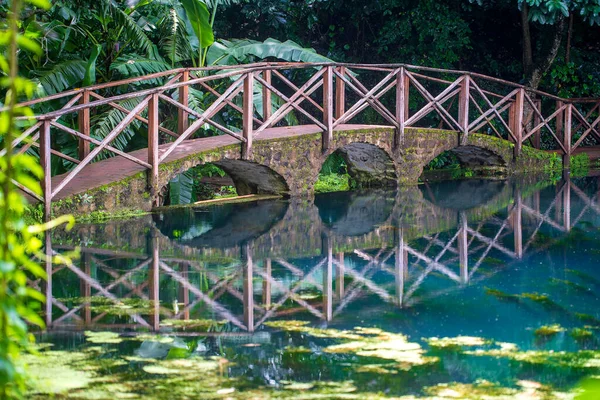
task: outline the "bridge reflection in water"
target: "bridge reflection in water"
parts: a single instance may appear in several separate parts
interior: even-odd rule
[[[594,220],[600,215],[600,184],[595,177],[534,186],[518,181],[472,181],[454,182],[450,193],[440,183],[405,189],[397,193],[381,192],[324,195],[312,203],[273,201],[225,205],[208,209],[180,209],[134,220],[97,225],[79,225],[70,233],[55,232],[51,245],[48,237],[47,253],[65,252],[75,248],[68,242],[81,246],[81,259],[74,263],[57,266],[47,264],[48,282],[31,282],[32,286],[41,288],[49,300],[45,312],[48,331],[68,331],[90,329],[149,330],[170,333],[176,320],[189,321],[208,319],[227,322],[236,333],[257,331],[266,321],[281,318],[319,319],[327,322],[342,318],[350,304],[372,297],[399,308],[410,308],[429,299],[482,282],[550,246],[549,237],[563,237],[583,219]],[[190,329],[177,335],[207,335]]]

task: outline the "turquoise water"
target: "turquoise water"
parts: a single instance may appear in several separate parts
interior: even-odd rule
[[[49,393],[75,398],[141,397],[146,398],[375,398],[379,397],[496,398],[523,396],[530,398],[573,398],[581,386],[591,384],[584,378],[599,375],[600,291],[600,178],[590,177],[553,182],[519,178],[508,181],[468,180],[425,185],[397,190],[323,194],[313,200],[270,200],[168,210],[130,220],[78,225],[72,232],[53,232],[53,250],[66,254],[80,246],[82,256],[66,266],[55,266],[46,294],[53,299],[52,313],[45,314],[48,330],[38,335],[38,342],[51,344],[32,365],[37,378],[33,393],[42,398]]]

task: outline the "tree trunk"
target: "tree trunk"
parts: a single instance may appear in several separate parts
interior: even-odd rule
[[[565,62],[568,64],[570,61],[571,41],[572,39],[573,25],[573,21],[574,15],[572,12],[569,17],[569,25],[567,35],[567,39],[565,57]]]
[[[530,76],[534,69],[533,54],[531,36],[529,18],[529,7],[527,3],[523,1],[521,12],[521,20],[523,40],[522,47],[523,45],[523,64],[524,76],[526,77]]]

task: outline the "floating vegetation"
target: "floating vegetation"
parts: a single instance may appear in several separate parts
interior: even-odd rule
[[[315,328],[308,326],[309,323],[305,321],[289,320],[283,320],[281,321],[273,321],[265,322],[265,325],[272,328],[283,330],[289,332],[299,332],[311,335],[315,337],[324,338],[340,339],[359,340],[364,337],[357,333],[356,330],[352,331],[344,330]]]
[[[570,269],[566,269],[565,272],[567,272],[576,276],[587,282],[600,286],[600,280],[588,274],[581,271]]]
[[[150,300],[135,298],[123,298],[116,300],[101,296],[92,296],[90,297],[57,298],[57,300],[67,304],[84,306],[94,313],[104,313],[108,315],[121,316],[129,316],[135,314],[150,314],[155,312],[155,302]],[[162,313],[163,309],[158,311]]]
[[[187,320],[171,319],[166,319],[161,321],[161,327],[169,327],[178,330],[200,332],[207,332],[212,331],[228,323],[224,320],[218,321],[207,319],[191,319]]]
[[[451,338],[446,337],[442,338],[433,337],[425,340],[431,348],[432,347],[437,348],[452,349],[456,348],[461,349],[464,347],[478,346],[482,346],[489,342],[482,338],[478,337],[462,336]]]
[[[551,300],[549,296],[545,294],[533,293],[524,293],[519,296],[522,298],[530,300],[539,304],[545,307],[545,308],[559,310],[564,308],[558,304],[552,300]]]
[[[534,334],[539,337],[550,337],[565,331],[565,329],[559,325],[557,324],[553,324],[555,325],[549,325],[543,326],[535,330]]]
[[[479,380],[473,384],[459,383],[455,382],[449,383],[444,383],[429,387],[425,389],[426,393],[436,399],[507,399],[511,398],[536,399],[565,398],[573,398],[568,394],[554,391],[548,386],[537,382],[518,380],[516,388],[503,387],[491,382],[484,380]]]
[[[484,257],[483,263],[490,265],[497,265],[495,266],[505,265],[506,263],[502,260],[497,258],[491,257],[486,257],[485,259]]]
[[[496,289],[489,288],[485,288],[485,293],[487,294],[495,297],[499,300],[504,301],[519,302],[521,301],[521,297],[519,295],[509,294]]]
[[[85,331],[86,340],[91,343],[102,344],[112,344],[121,343],[123,340],[118,333],[112,332],[101,332]]]
[[[400,368],[407,369],[414,365],[421,365],[439,361],[434,357],[425,357],[423,348],[417,343],[409,342],[406,336],[383,331],[377,328],[368,328],[358,327],[350,331],[341,331],[334,329],[325,329],[311,328],[303,321],[276,321],[267,323],[269,326],[288,331],[305,333],[315,337],[347,340],[340,344],[330,345],[322,350],[326,353],[337,353],[352,354],[363,357],[371,357],[394,361],[398,363]]]
[[[592,294],[592,293],[590,288],[571,281],[554,278],[550,278],[550,282],[553,284],[559,284],[564,285],[568,287],[583,293]]]
[[[600,326],[600,319],[597,318],[591,315],[582,313],[575,313],[575,316],[580,320],[585,323]]]
[[[570,331],[570,334],[575,340],[580,341],[588,340],[592,338],[593,338],[593,332],[587,329],[583,328],[575,328]]]

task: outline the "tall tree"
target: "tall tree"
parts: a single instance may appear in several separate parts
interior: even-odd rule
[[[558,54],[565,32],[568,19],[578,16],[586,23],[591,25],[600,24],[600,0],[473,0],[469,0],[492,10],[501,7],[518,7],[521,19],[523,69],[524,78],[527,85],[533,88],[538,88],[544,75],[552,66]],[[533,34],[532,24],[540,25],[537,36]]]

